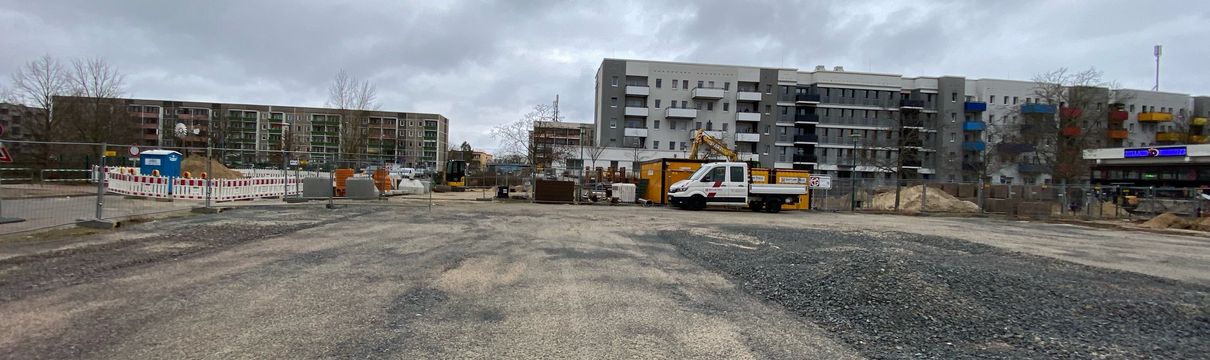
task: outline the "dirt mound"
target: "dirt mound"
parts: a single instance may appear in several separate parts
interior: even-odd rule
[[[974,203],[962,200],[947,193],[941,189],[931,188],[927,193],[927,201],[923,201],[926,211],[933,212],[968,213],[974,213],[979,211],[979,207]],[[919,185],[901,189],[900,198],[900,211],[917,212],[921,211],[922,201],[922,195],[924,195],[924,185]],[[893,210],[895,203],[895,190],[876,194],[870,201],[870,208],[884,210]]]
[[[1190,222],[1179,216],[1172,213],[1163,213],[1143,223],[1142,226],[1154,229],[1185,229],[1190,227]]]
[[[1190,229],[1201,231],[1210,231],[1210,217],[1203,217],[1196,221],[1190,221]]]
[[[206,172],[206,166],[207,158],[200,156],[190,156],[182,161],[182,174],[186,171],[190,173],[192,177],[199,178],[203,172]],[[217,161],[213,160],[208,160],[211,164],[211,170],[209,174],[209,178],[224,179],[235,179],[244,177],[241,173],[231,170]]]

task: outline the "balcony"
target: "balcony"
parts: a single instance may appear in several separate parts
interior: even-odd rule
[[[690,108],[674,108],[670,107],[665,109],[665,118],[682,118],[689,119],[697,117],[697,110]]]
[[[738,159],[739,161],[750,162],[758,162],[759,160],[759,154],[753,153],[740,153],[742,154],[738,154]]]
[[[1066,119],[1074,119],[1078,118],[1082,116],[1083,112],[1081,108],[1073,107],[1061,107],[1060,110],[1060,117]]]
[[[1107,137],[1111,139],[1118,140],[1125,139],[1129,136],[1127,130],[1123,129],[1111,129],[1107,131]]]
[[[795,114],[795,124],[815,124],[819,123],[819,118],[818,114],[807,113],[809,114]]]
[[[1207,125],[1208,121],[1209,120],[1205,117],[1195,117],[1191,119],[1190,124],[1192,126],[1197,126],[1199,127]]]
[[[987,107],[987,102],[969,101],[964,103],[964,112],[982,112],[986,111]]]
[[[723,98],[725,94],[725,90],[719,88],[715,88],[697,87],[692,90],[692,97],[695,99],[719,99]]]
[[[1037,103],[1029,103],[1021,105],[1020,110],[1021,114],[1055,114],[1055,108],[1053,105]]]
[[[625,94],[629,96],[648,96],[651,89],[647,86],[636,86],[628,85],[625,89]]]
[[[986,150],[986,143],[982,141],[968,141],[962,143],[962,149],[965,151],[969,151],[982,152]]]
[[[965,121],[963,124],[963,131],[982,131],[986,130],[986,125],[983,121],[977,120],[973,120],[971,121]]]
[[[723,132],[721,131],[704,131],[705,134],[709,136],[713,137],[717,139],[722,139],[723,137]],[[692,131],[691,133],[690,137],[692,137]]]
[[[736,137],[735,142],[759,142],[759,133],[740,133],[736,133]]]
[[[923,100],[900,100],[900,110],[922,110],[925,104]]]
[[[1174,132],[1157,132],[1154,139],[1158,142],[1175,142],[1182,141],[1184,137],[1182,133]]]
[[[1208,139],[1208,135],[1190,135],[1189,138],[1189,142],[1195,144],[1206,144]]]
[[[813,154],[794,154],[792,157],[793,162],[798,163],[817,163],[818,159],[817,155]]]
[[[798,134],[793,137],[795,144],[818,144],[818,134]]]
[[[737,101],[760,101],[762,97],[761,93],[752,91],[737,91]]]
[[[649,110],[645,107],[635,107],[627,106],[624,111],[625,116],[632,116],[645,117],[649,115]]]
[[[1046,165],[1042,164],[1032,163],[1022,163],[1018,165],[1018,172],[1025,174],[1037,174],[1046,173],[1050,172],[1050,167]]]
[[[964,162],[962,165],[962,171],[982,171],[984,168],[984,162],[975,161],[973,162]]]
[[[1023,143],[1002,143],[996,145],[996,150],[1001,153],[1008,154],[1017,154],[1031,152],[1037,150],[1033,144]]]
[[[1078,136],[1082,133],[1082,129],[1078,127],[1072,126],[1068,126],[1061,129],[1060,134],[1065,137],[1073,137]]]
[[[1172,120],[1172,113],[1154,112],[1143,112],[1138,114],[1138,121],[1143,122],[1166,122]]]
[[[648,129],[644,128],[632,128],[628,127],[624,129],[624,136],[631,137],[648,137]]]
[[[795,99],[796,104],[817,104],[821,102],[821,96],[818,94],[796,94]]]
[[[1129,114],[1127,111],[1119,110],[1113,110],[1109,112],[1109,120],[1118,122],[1127,120],[1129,118]]]
[[[922,160],[914,158],[907,158],[909,159],[904,159],[902,162],[904,167],[913,167],[917,168],[922,167]]]
[[[923,128],[923,120],[917,117],[909,117],[907,118],[902,118],[900,121],[900,126],[907,128]]]
[[[736,116],[736,121],[741,121],[760,122],[761,114],[757,112],[738,112],[734,115]]]

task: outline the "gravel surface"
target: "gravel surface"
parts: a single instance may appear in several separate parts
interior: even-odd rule
[[[1133,273],[1090,267],[1037,256],[1021,254],[956,239],[913,234],[744,226],[722,226],[713,231],[661,231],[651,238],[672,244],[683,254],[732,278],[745,292],[780,305],[831,331],[867,357],[883,358],[1204,358],[1210,351],[1210,287]]]

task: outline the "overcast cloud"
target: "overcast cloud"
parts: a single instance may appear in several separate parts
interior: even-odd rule
[[[143,98],[323,106],[327,83],[340,68],[377,83],[383,110],[442,113],[451,119],[451,144],[468,141],[477,148],[493,149],[496,145],[487,132],[495,124],[514,120],[535,104],[551,102],[558,93],[565,120],[592,122],[593,76],[603,57],[806,68],[820,64],[856,70],[923,76],[957,75],[1028,80],[1032,74],[1064,66],[1081,69],[1095,66],[1126,87],[1150,89],[1153,79],[1152,44],[1165,45],[1160,90],[1210,96],[1210,1],[838,1],[834,2],[622,1],[275,1],[110,1],[0,0],[0,70],[5,85],[16,66],[44,53],[59,57],[102,56],[128,75],[128,96]]]

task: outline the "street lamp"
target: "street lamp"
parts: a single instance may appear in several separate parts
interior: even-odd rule
[[[857,154],[857,149],[858,141],[861,136],[859,133],[851,132],[849,136],[853,141],[853,146],[851,152],[850,186],[851,191],[850,208],[851,211],[855,211],[856,197],[856,183],[855,178],[856,174]]]

